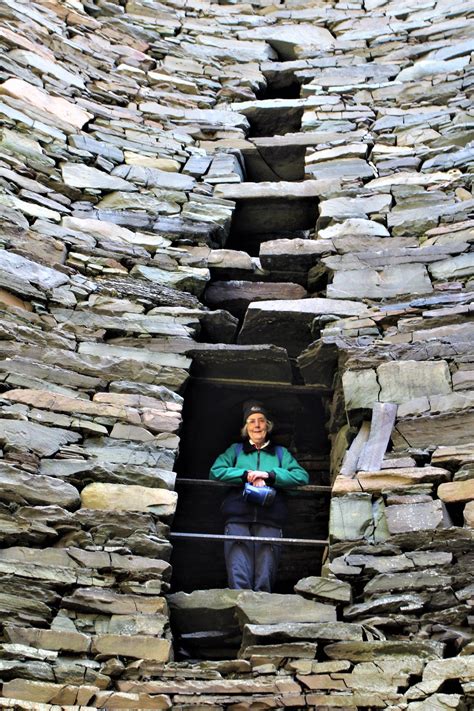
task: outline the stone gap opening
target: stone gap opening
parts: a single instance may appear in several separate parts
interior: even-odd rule
[[[261,137],[266,137],[278,135],[284,135],[288,133],[298,133],[301,129],[301,124],[304,110],[304,106],[300,101],[293,99],[264,99],[266,100],[256,102],[244,111],[250,126],[248,138]]]
[[[251,182],[303,181],[305,176],[305,158],[306,146],[299,143],[294,134],[286,134],[285,136],[256,138],[251,140],[252,148],[243,148],[241,152],[244,160],[246,179]]]
[[[261,243],[279,239],[306,239],[310,230],[314,229],[318,214],[317,198],[311,197],[296,197],[291,189],[286,190],[287,183],[280,188],[280,196],[270,199],[263,190],[261,199],[258,192],[249,183],[249,197],[238,200],[233,217],[230,235],[227,243],[226,248],[246,251],[250,256],[258,257]]]
[[[266,87],[257,94],[258,99],[262,100],[281,99],[293,99],[300,98],[301,84],[295,77],[293,72],[274,72],[265,74],[267,82]]]
[[[172,528],[174,532],[223,534],[223,520],[220,514],[220,506],[228,487],[208,481],[208,472],[216,456],[223,451],[233,442],[239,441],[239,433],[242,422],[242,402],[253,397],[264,401],[277,422],[273,438],[278,443],[288,447],[310,474],[310,488],[289,498],[290,515],[284,531],[284,537],[321,540],[327,537],[328,513],[327,496],[322,492],[316,495],[311,485],[328,485],[329,443],[326,430],[327,396],[307,389],[289,386],[280,390],[265,384],[223,384],[192,378],[186,392],[180,454],[176,466],[177,476],[178,506]],[[199,589],[227,588],[222,541],[175,540],[173,544],[172,564],[173,568],[172,589],[187,592]],[[293,546],[284,548],[275,592],[292,592],[294,585],[299,578],[320,574],[323,548]]]

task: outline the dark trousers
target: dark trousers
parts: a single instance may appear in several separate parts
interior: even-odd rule
[[[281,550],[280,544],[247,542],[241,541],[225,541],[224,549],[229,589],[247,589],[258,591],[270,592],[275,582]],[[231,535],[265,537],[281,538],[282,530],[278,527],[255,523],[227,523],[225,527],[225,535]]]

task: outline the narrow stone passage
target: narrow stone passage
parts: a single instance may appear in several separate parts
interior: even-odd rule
[[[471,711],[474,697],[473,596],[474,453],[473,244],[472,1],[395,0],[253,0],[249,3],[172,0],[4,0],[0,14],[0,707],[8,709],[158,709],[235,711],[295,708],[406,711]],[[246,396],[262,398],[278,420],[277,436],[311,472],[311,486],[296,497],[288,537],[317,540],[318,546],[288,544],[275,594],[226,591],[219,539],[178,538],[175,534],[220,535],[219,488],[206,482],[210,461],[236,436]]]

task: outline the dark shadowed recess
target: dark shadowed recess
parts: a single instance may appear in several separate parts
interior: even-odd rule
[[[208,482],[208,474],[215,457],[232,443],[239,441],[239,432],[242,425],[242,403],[248,398],[256,398],[265,403],[275,422],[274,438],[276,442],[288,447],[310,474],[311,484],[327,484],[327,460],[329,448],[325,425],[327,419],[323,398],[320,394],[279,392],[265,387],[231,387],[192,380],[186,392],[183,429],[181,437],[180,455],[176,468],[178,475],[176,487],[180,497],[172,531],[217,534],[223,533],[223,521],[219,508],[228,488]],[[222,542],[193,540],[173,540],[173,576],[172,589],[189,592],[193,590],[226,587]],[[300,491],[289,499],[290,516],[282,535],[289,538],[324,539],[327,535],[327,496],[309,491]],[[304,576],[320,574],[322,549],[314,547],[290,546],[284,548],[275,592],[291,592],[296,581]]]

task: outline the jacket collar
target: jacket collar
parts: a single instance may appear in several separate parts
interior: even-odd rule
[[[246,454],[254,452],[259,451],[247,438],[243,443],[243,450]],[[264,447],[264,451],[270,454],[275,454],[275,446],[271,439],[267,440],[268,444]]]

